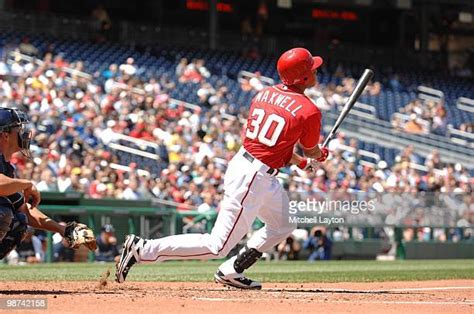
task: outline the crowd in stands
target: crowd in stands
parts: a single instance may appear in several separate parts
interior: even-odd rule
[[[91,198],[113,198],[133,200],[152,198],[176,204],[178,211],[196,210],[201,213],[219,210],[219,203],[223,195],[222,184],[227,163],[240,148],[247,103],[237,108],[230,101],[229,88],[220,82],[210,83],[210,72],[202,59],[188,60],[184,58],[177,62],[174,76],[163,76],[142,80],[140,75],[142,70],[130,56],[119,64],[111,64],[104,72],[81,75],[88,70],[82,62],[65,60],[62,55],[46,52],[43,57],[26,62],[18,58],[11,64],[0,62],[0,106],[18,107],[28,112],[35,130],[32,148],[34,157],[32,162],[17,154],[13,160],[19,176],[32,178],[41,192],[54,191],[79,191]],[[373,167],[362,164],[358,139],[346,137],[342,131],[329,145],[331,156],[314,174],[305,173],[293,166],[283,170],[281,179],[293,199],[300,199],[320,193],[362,191],[387,192],[461,192],[467,197],[472,194],[473,178],[461,164],[446,164],[436,150],[424,159],[417,155],[414,147],[410,146],[399,152],[393,165],[380,159]],[[329,236],[315,229],[303,237],[291,236],[275,247],[275,259],[297,259],[304,250],[312,261],[330,259],[332,241],[342,240],[334,232]],[[410,116],[410,121],[403,125],[393,120],[393,126],[414,133],[433,131],[443,134],[446,129],[446,111],[442,103],[414,100],[400,111]],[[111,165],[122,165],[120,158],[108,145],[117,142],[116,133],[155,143],[159,148],[161,170],[156,172],[134,162],[125,165],[128,170]],[[345,103],[342,95],[350,94],[355,86],[355,80],[341,75],[340,84],[330,84],[309,89],[308,94],[321,110],[330,110]],[[10,258],[12,263],[36,263],[45,261],[46,236],[41,233],[29,233],[26,240]],[[96,254],[97,261],[114,261],[117,257],[117,240],[112,226],[105,225],[98,236],[99,250]],[[196,84],[199,102],[191,107],[170,99],[169,94],[179,84]],[[66,247],[60,235],[54,235],[53,240],[54,261],[73,261],[75,252]],[[472,206],[464,208],[451,208],[459,214],[458,226],[472,225]],[[260,72],[242,85],[242,89],[257,92],[263,88]],[[382,83],[374,81],[364,91],[372,96],[379,95]],[[30,54],[39,54],[26,38],[20,46],[21,51]],[[414,231],[420,240],[431,234],[428,227]],[[460,128],[472,133],[473,124],[465,123]],[[419,118],[430,122],[428,129],[418,122]],[[426,167],[426,171],[415,170],[413,164]],[[434,236],[442,240],[446,235],[442,232]],[[396,89],[398,80],[395,76],[391,83]],[[415,217],[405,223],[418,223]],[[407,239],[414,235],[406,234]]]
[[[447,113],[442,102],[430,101],[423,101],[419,99],[415,99],[407,104],[406,106],[400,109],[400,113],[408,115],[410,117],[408,121],[401,121],[401,119],[396,116],[393,117],[392,122],[394,128],[410,133],[417,134],[423,134],[432,133],[441,135],[445,135],[447,130]]]
[[[222,182],[227,162],[240,147],[246,104],[236,109],[228,101],[228,89],[221,83],[211,84],[207,79],[210,74],[203,60],[182,60],[177,63],[175,77],[156,77],[142,82],[139,69],[130,57],[121,64],[112,64],[103,73],[93,73],[91,78],[81,75],[79,71],[86,71],[81,61],[69,62],[60,56],[46,53],[40,62],[16,60],[10,65],[3,64],[4,74],[0,82],[0,106],[18,107],[27,111],[36,129],[33,142],[34,158],[31,162],[19,155],[12,159],[20,175],[33,178],[40,191],[79,191],[91,198],[111,197],[130,200],[153,198],[179,203],[178,210],[197,209],[201,212],[217,210],[222,194]],[[285,169],[283,179],[290,193],[307,194],[337,190],[350,191],[447,191],[472,192],[472,178],[463,166],[444,164],[436,151],[424,162],[429,171],[421,172],[411,168],[411,163],[423,163],[410,146],[399,154],[394,165],[388,165],[383,160],[373,167],[361,165],[357,139],[345,138],[342,133],[331,145],[331,158],[313,174],[304,173],[295,167]],[[128,163],[129,170],[114,168],[111,164],[120,164],[119,158],[107,144],[117,142],[113,134],[121,134],[155,143],[159,146],[162,169],[158,174],[148,169],[141,173],[142,164]],[[337,87],[332,85],[323,90],[317,88],[309,93],[324,94],[324,101],[317,106],[332,106],[342,103],[341,93],[351,93],[355,81],[345,77]],[[199,84],[198,94],[200,101],[195,108],[170,100],[169,93],[176,85],[186,83]],[[443,128],[443,108],[441,104],[423,105],[415,102],[404,109],[407,113],[431,119]],[[375,94],[380,93],[380,83],[374,81],[366,92]],[[338,147],[338,143],[351,146],[355,149],[351,152]],[[258,91],[259,85],[255,82],[251,87]]]

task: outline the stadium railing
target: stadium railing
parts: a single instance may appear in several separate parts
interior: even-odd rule
[[[459,97],[456,103],[456,106],[458,109],[473,113],[474,113],[474,99],[472,99],[464,97]]]
[[[256,77],[256,74],[248,71],[243,70],[239,72],[238,75],[237,79],[239,83],[242,83],[244,78],[245,79],[249,80],[252,78]],[[274,85],[275,83],[273,79],[269,77],[264,76],[260,76],[259,79],[262,83],[263,85],[268,86]]]
[[[375,119],[376,119],[376,111],[375,107],[364,103],[358,102],[356,102],[354,106],[351,110],[351,114],[359,116],[363,118],[370,119],[370,120]]]
[[[402,150],[409,145],[413,145],[416,149],[417,153],[425,157],[435,149],[439,151],[442,156],[444,161],[451,163],[461,163],[470,169],[474,169],[474,152],[471,148],[452,142],[449,138],[432,134],[417,135],[395,130],[389,122],[377,119],[369,119],[350,114],[345,120],[341,127],[342,130],[351,136],[367,142],[373,142],[385,147],[394,148]],[[325,116],[325,122],[324,130],[329,131],[339,114],[329,112]]]
[[[7,59],[7,63],[10,64],[21,61],[26,62],[31,62],[41,67],[45,63],[41,60],[21,53],[17,50],[14,51],[10,52]],[[92,80],[93,76],[85,72],[75,69],[68,67],[64,67],[60,70],[68,74],[65,80],[71,80],[71,76],[77,76],[87,80]],[[55,66],[53,62],[49,65],[54,68]]]
[[[417,87],[417,98],[421,100],[428,101],[432,101],[439,102],[443,100],[444,100],[444,93],[440,90],[421,85]]]
[[[58,220],[78,220],[86,223],[98,234],[102,225],[106,223],[113,223],[116,229],[116,235],[122,239],[126,234],[133,233],[139,233],[145,236],[162,236],[176,233],[176,219],[175,206],[171,206],[148,200],[133,201],[113,199],[86,199],[82,193],[74,192],[59,193],[43,192],[40,208],[45,212]],[[48,244],[47,261],[52,261],[52,235],[49,231],[48,236]],[[90,253],[89,260],[94,260],[94,255]],[[158,231],[153,225],[160,227]]]
[[[474,148],[474,134],[456,129],[452,125],[448,125],[447,131],[447,135],[451,140],[451,141],[460,145],[465,145],[463,146]]]

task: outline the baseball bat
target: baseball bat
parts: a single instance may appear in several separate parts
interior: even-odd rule
[[[340,126],[360,96],[370,80],[374,74],[371,69],[365,69],[355,88],[345,104],[332,129],[326,138],[322,146],[326,147],[329,142],[335,135]]]

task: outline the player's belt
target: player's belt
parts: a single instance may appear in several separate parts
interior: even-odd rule
[[[278,169],[273,168],[269,167],[269,168],[266,172],[267,174],[275,176],[278,175],[279,171]],[[252,162],[256,159],[252,155],[245,151],[243,154],[244,158],[246,158],[250,163],[254,163]]]

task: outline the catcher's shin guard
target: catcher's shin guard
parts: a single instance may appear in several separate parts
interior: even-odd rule
[[[245,269],[247,269],[257,262],[258,260],[262,255],[262,253],[253,248],[248,248],[246,244],[243,249],[242,248],[237,256],[236,260],[234,262],[234,269],[235,269],[237,273],[243,273]]]
[[[25,214],[21,213],[16,213],[13,215],[13,219],[11,223],[10,229],[4,237],[0,242],[0,259],[2,259],[6,256],[21,243],[24,238],[28,228],[27,223],[27,218]]]

